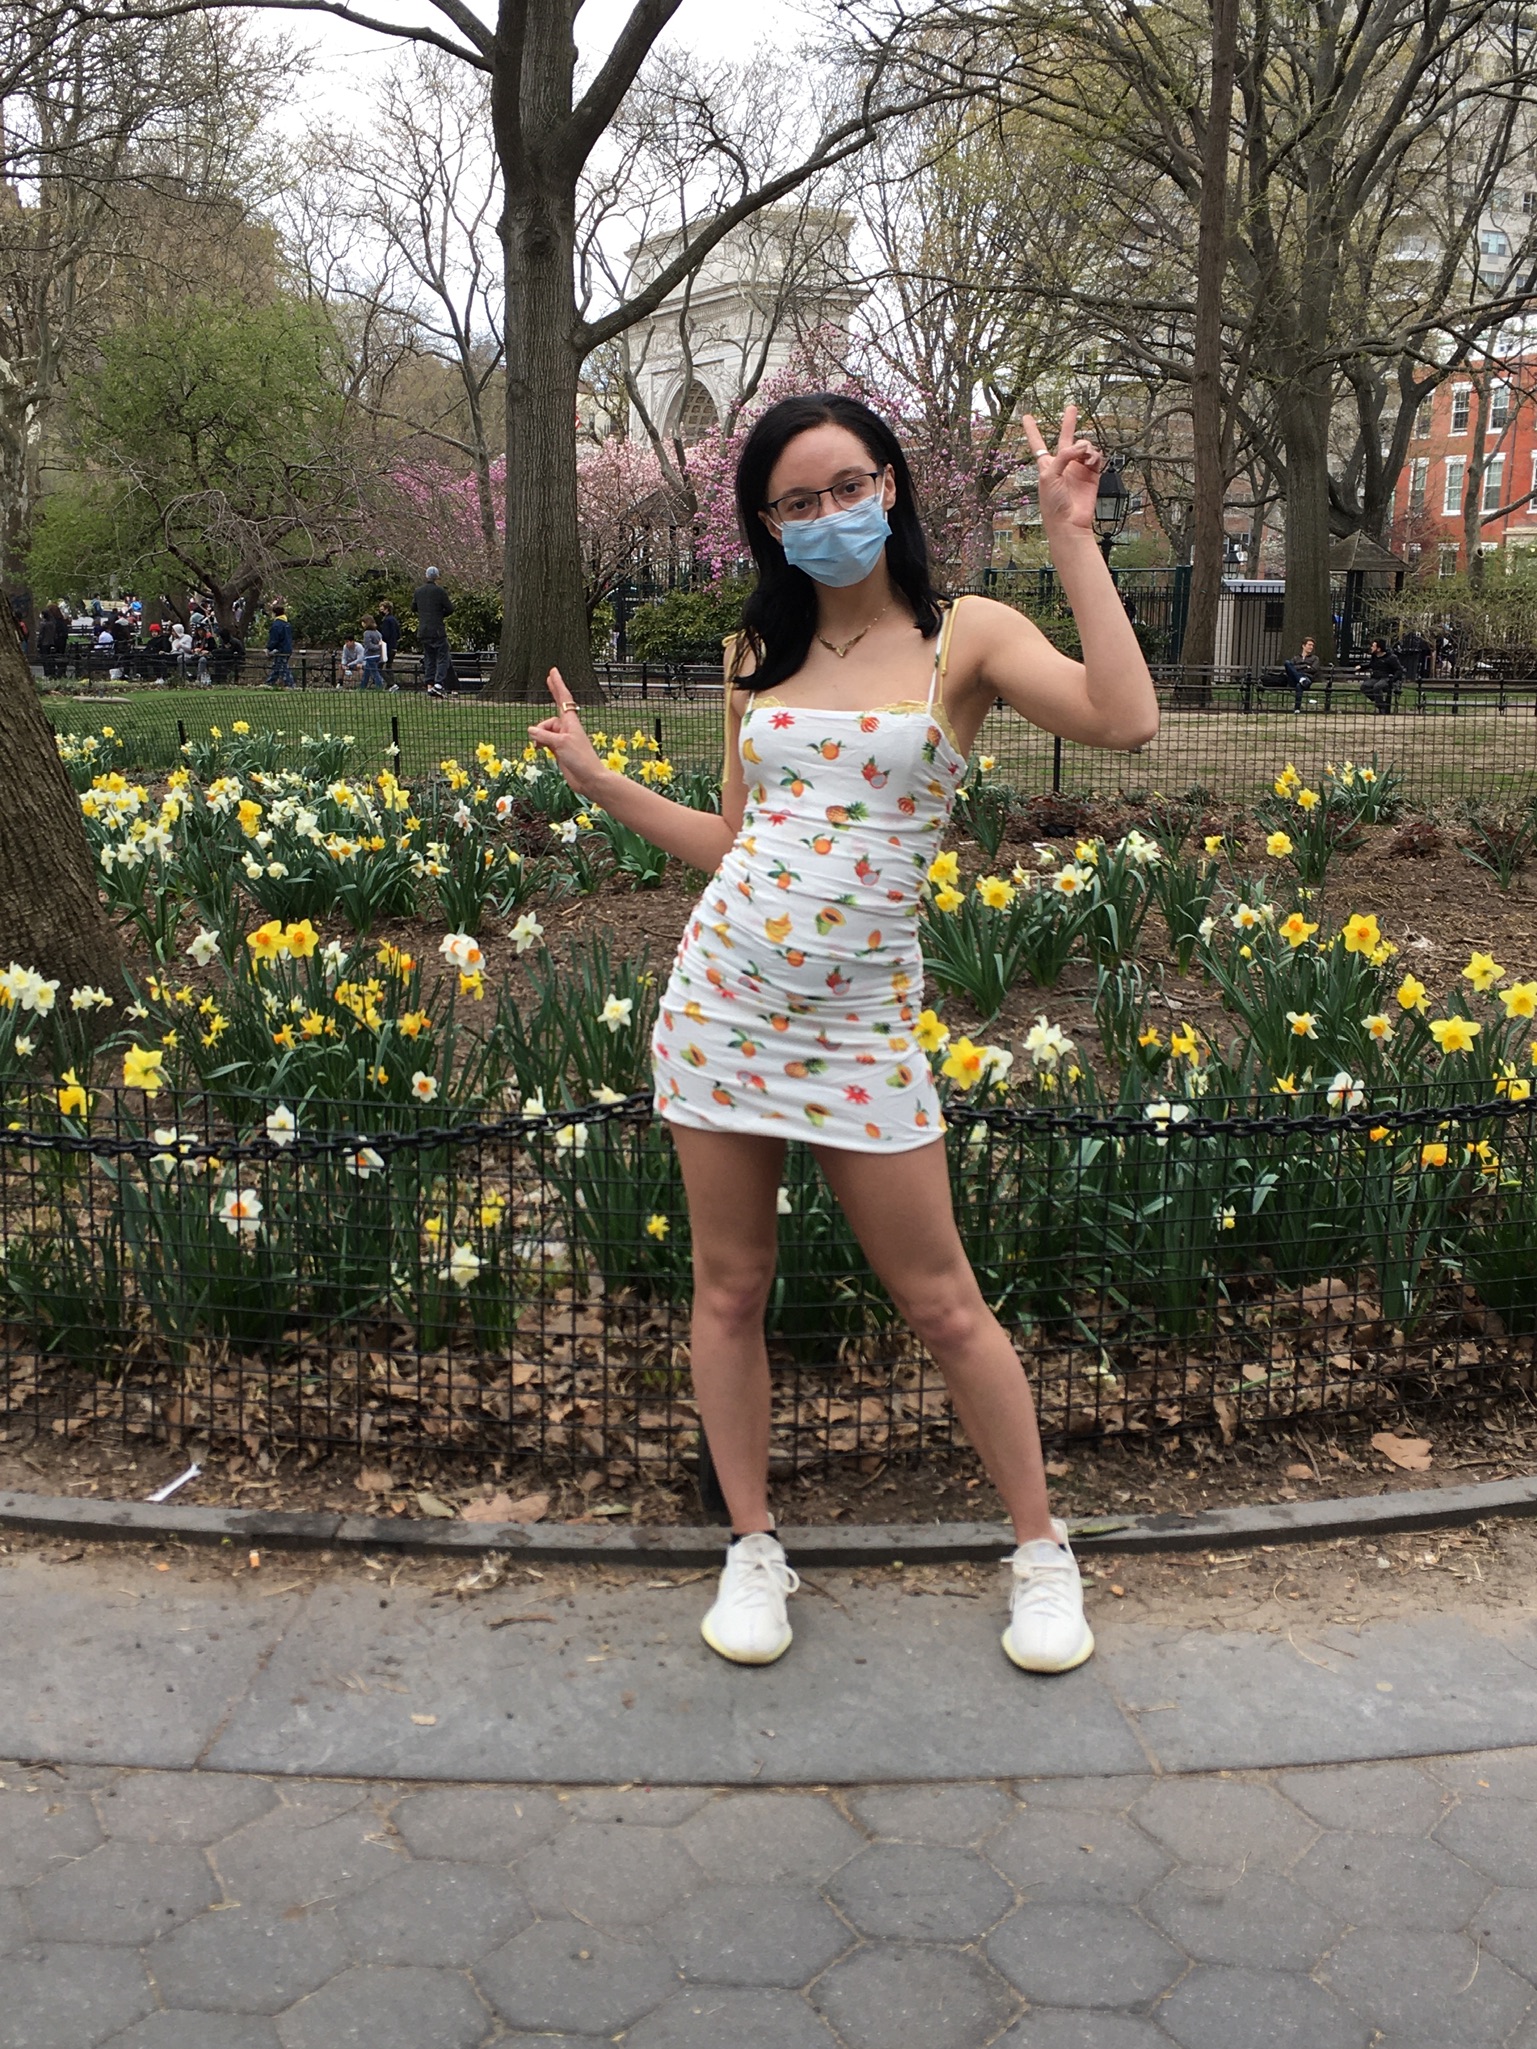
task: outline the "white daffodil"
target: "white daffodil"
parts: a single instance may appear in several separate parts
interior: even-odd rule
[[[373,1148],[365,1145],[359,1147],[346,1156],[344,1163],[348,1171],[361,1181],[366,1181],[373,1173],[383,1171],[385,1163],[381,1155]]]
[[[439,1085],[435,1077],[419,1069],[411,1076],[411,1092],[416,1100],[428,1105],[438,1097]]]
[[[482,1262],[471,1245],[465,1243],[454,1246],[449,1260],[442,1270],[443,1277],[449,1279],[461,1290],[469,1287],[476,1279],[482,1268]]]
[[[225,1195],[218,1218],[233,1237],[251,1236],[257,1232],[263,1205],[254,1187],[230,1191]]]
[[[1160,1145],[1167,1145],[1169,1129],[1186,1120],[1190,1114],[1189,1104],[1184,1102],[1172,1102],[1166,1099],[1147,1104],[1144,1116],[1154,1124],[1159,1134],[1157,1141]]]
[[[788,1188],[781,1184],[776,1191],[776,1212],[780,1215],[789,1215],[793,1213],[793,1207]]]
[[[1074,1042],[1057,1026],[1049,1023],[1044,1014],[1039,1014],[1034,1025],[1027,1032],[1023,1041],[1024,1050],[1036,1067],[1051,1070],[1056,1068],[1060,1060],[1074,1048]]]
[[[544,927],[532,912],[523,912],[509,929],[509,936],[519,956],[525,953],[543,937]]]
[[[548,1113],[542,1091],[536,1090],[524,1097],[520,1105],[520,1114],[526,1118],[545,1117]]]
[[[1347,1072],[1342,1071],[1335,1074],[1326,1091],[1326,1098],[1331,1108],[1341,1112],[1358,1109],[1364,1100],[1364,1087]]]
[[[588,1127],[584,1124],[569,1123],[555,1130],[555,1142],[558,1149],[572,1152],[579,1157],[585,1151],[588,1143]]]
[[[219,950],[219,934],[205,927],[200,929],[196,936],[185,949],[186,953],[198,966],[206,966]]]
[[[633,998],[620,998],[611,994],[606,1000],[599,1015],[599,1021],[607,1027],[611,1033],[616,1033],[630,1023],[633,1010]]]
[[[297,1121],[292,1112],[285,1104],[279,1103],[269,1114],[264,1122],[268,1139],[282,1148],[292,1144],[297,1131]]]

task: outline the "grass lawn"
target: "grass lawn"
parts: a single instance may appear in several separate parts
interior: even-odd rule
[[[1425,806],[1467,799],[1519,805],[1537,795],[1537,719],[1530,708],[1378,716],[1354,707],[1323,713],[1166,711],[1158,738],[1135,756],[1064,744],[1061,750],[1060,787],[1089,794],[1205,791],[1214,803],[1252,805],[1287,760],[1315,784],[1326,763],[1378,761],[1398,768],[1407,800]],[[180,731],[199,739],[217,724],[227,733],[238,720],[292,737],[327,732],[356,735],[361,766],[383,767],[397,730],[404,780],[430,773],[444,757],[469,758],[482,740],[505,752],[522,747],[530,720],[543,716],[544,707],[466,699],[436,701],[415,692],[392,694],[252,688],[166,689],[118,686],[116,695],[44,695],[41,704],[59,732],[85,735],[110,725],[126,744],[114,757],[119,768],[137,773],[165,772],[179,761]],[[615,732],[647,731],[679,767],[720,767],[723,726],[718,693],[692,699],[633,696],[590,716],[589,724]],[[1053,787],[1053,739],[1009,712],[989,715],[975,752],[995,756],[999,775],[1027,793]]]

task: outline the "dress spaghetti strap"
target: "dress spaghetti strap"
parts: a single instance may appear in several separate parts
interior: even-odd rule
[[[952,629],[961,598],[957,597],[946,604],[936,646],[936,652],[925,709],[932,717],[936,690],[942,686],[947,672]]]

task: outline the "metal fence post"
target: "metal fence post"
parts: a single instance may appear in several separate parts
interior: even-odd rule
[[[1060,794],[1062,790],[1062,753],[1063,743],[1060,735],[1054,735],[1053,741],[1052,794]]]
[[[390,724],[393,759],[393,771],[398,779],[402,769],[402,761],[398,715],[391,715]]]
[[[179,749],[185,749],[187,742],[187,736],[183,719],[177,718],[176,725]]]

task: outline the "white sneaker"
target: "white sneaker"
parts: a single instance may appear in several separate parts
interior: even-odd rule
[[[799,1588],[799,1578],[787,1562],[779,1539],[767,1531],[743,1536],[729,1547],[715,1602],[701,1623],[701,1633],[707,1645],[723,1657],[737,1663],[761,1665],[776,1661],[788,1648],[793,1638],[786,1611],[786,1596]]]
[[[1066,1524],[1053,1517],[1057,1541],[1039,1539],[1020,1544],[1012,1555],[1011,1621],[1001,1640],[1006,1654],[1020,1669],[1043,1673],[1065,1672],[1088,1660],[1096,1645],[1083,1611],[1083,1591],[1078,1566],[1069,1545]]]

